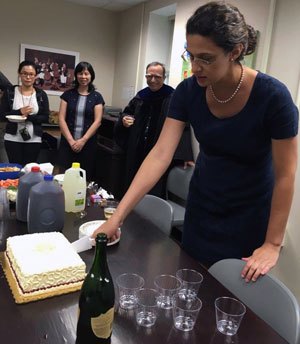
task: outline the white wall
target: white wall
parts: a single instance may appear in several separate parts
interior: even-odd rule
[[[9,78],[12,83],[17,83],[17,70],[19,62],[20,45],[21,43],[80,52],[80,60],[88,60],[93,66],[96,73],[95,85],[102,94],[107,104],[112,104],[113,78],[115,66],[115,57],[118,28],[118,14],[92,7],[82,6],[59,0],[28,0],[24,1],[10,0],[1,2],[0,39],[1,54],[0,63],[0,70]],[[52,110],[57,110],[59,106],[59,96],[49,96],[50,106]]]
[[[170,54],[170,43],[173,39],[173,26],[174,22],[167,17],[152,13],[151,12],[149,20],[149,26],[146,47],[145,62],[144,71],[149,63],[155,61],[161,62],[165,64],[167,73],[169,72]],[[145,79],[144,80],[143,84],[144,88],[147,85]]]
[[[128,102],[137,91],[137,78],[139,67],[140,52],[141,48],[140,44],[141,32],[141,28],[143,21],[144,5],[142,4],[121,13],[119,22],[116,58],[116,65],[114,77],[114,87],[112,104],[115,106],[119,106],[123,108],[128,104]]]
[[[297,0],[277,0],[274,22],[274,27],[271,44],[268,68],[268,73],[276,77],[285,83],[291,91],[292,95],[296,100],[297,96],[300,72],[300,47],[299,43],[300,25],[299,17],[300,13],[300,2]],[[300,300],[300,252],[299,248],[300,240],[300,170],[298,161],[298,169],[297,173],[294,198],[291,213],[289,219],[285,243],[280,258],[279,263],[273,271],[279,278],[287,284]],[[298,152],[300,152],[300,144],[298,139]]]

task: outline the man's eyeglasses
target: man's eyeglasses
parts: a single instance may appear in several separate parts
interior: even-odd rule
[[[33,73],[29,73],[24,72],[20,73],[24,78],[28,78],[26,77],[32,78],[36,76],[37,75]]]
[[[147,74],[145,76],[147,80],[151,80],[153,78],[156,80],[160,80],[164,77],[161,75]]]
[[[182,53],[181,57],[183,60],[192,63],[196,63],[199,65],[203,65],[207,66],[212,64],[216,59],[216,57],[210,57],[206,59],[202,58],[196,57],[192,55],[186,50]]]

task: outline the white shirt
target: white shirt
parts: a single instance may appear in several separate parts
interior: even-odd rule
[[[17,133],[14,135],[7,133],[6,132],[4,136],[4,140],[23,143],[42,143],[42,138],[34,134],[32,122],[28,121],[24,121],[26,122],[18,123]],[[29,116],[33,116],[37,114],[39,110],[35,90],[31,95],[27,96],[20,94],[19,87],[15,87],[15,94],[13,104],[13,110],[17,110],[23,107],[27,106],[31,106],[33,108],[33,112]],[[27,141],[23,140],[21,134],[20,136],[19,130],[24,128],[26,125],[29,135],[30,133],[31,139]]]

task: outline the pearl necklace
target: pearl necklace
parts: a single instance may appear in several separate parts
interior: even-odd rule
[[[243,64],[240,64],[241,70],[241,76],[238,84],[235,90],[232,95],[228,98],[224,100],[220,100],[215,94],[211,85],[209,85],[209,89],[214,100],[219,103],[224,104],[225,104],[232,100],[238,92],[239,91],[243,81],[244,77],[244,69],[242,65]]]

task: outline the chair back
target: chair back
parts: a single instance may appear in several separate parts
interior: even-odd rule
[[[224,259],[212,265],[208,271],[220,282],[255,313],[271,326],[277,332],[286,340],[291,344],[299,344],[300,338],[300,318],[299,305],[297,300],[290,290],[280,281],[275,277],[270,274],[261,277],[255,282],[246,282],[241,276],[241,272],[246,262],[238,259]]]
[[[146,194],[139,203],[135,206],[134,210],[137,214],[146,219],[152,223],[167,235],[170,235],[173,217],[173,210],[169,203],[163,199],[153,195]]]
[[[168,175],[167,182],[167,193],[171,192],[173,194],[183,200],[187,200],[188,193],[190,181],[193,173],[194,171],[194,167],[190,166],[185,169],[183,167],[175,166],[170,171]],[[167,194],[167,198],[169,198],[168,196]]]

